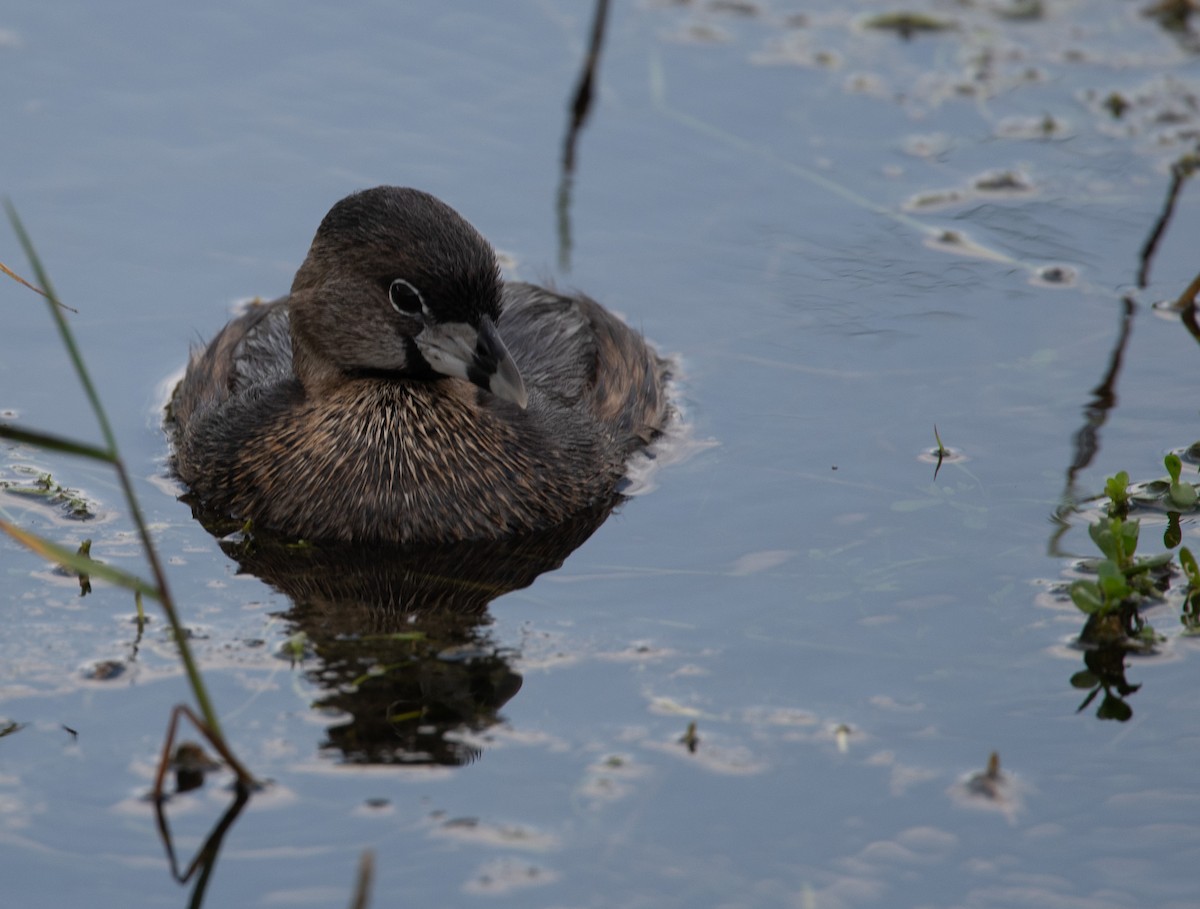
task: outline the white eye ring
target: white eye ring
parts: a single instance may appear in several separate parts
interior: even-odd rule
[[[420,312],[427,312],[425,302],[421,293],[414,285],[402,278],[396,278],[391,283],[389,290],[389,301],[397,312],[410,315]]]

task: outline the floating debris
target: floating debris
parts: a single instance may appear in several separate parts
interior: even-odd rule
[[[749,0],[710,0],[706,7],[712,12],[729,14],[747,17],[756,17],[761,15],[763,11],[760,5]]]
[[[998,122],[995,131],[999,137],[1011,139],[1040,140],[1065,138],[1069,133],[1069,124],[1065,121],[1048,114],[1037,117],[1007,117]]]
[[[906,12],[880,14],[870,17],[862,22],[863,27],[879,30],[894,31],[903,39],[908,40],[918,33],[934,33],[956,29],[956,24],[948,20],[939,19],[926,14]]]
[[[1002,170],[988,173],[976,178],[972,186],[977,192],[992,194],[1018,194],[1022,195],[1034,192],[1034,187],[1031,180],[1024,174],[1019,171],[1011,170]]]
[[[1031,21],[1043,19],[1045,14],[1045,9],[1042,0],[1014,0],[1006,6],[993,7],[993,11],[998,18],[1014,21]]]
[[[39,500],[44,503],[58,507],[65,517],[72,520],[89,520],[95,518],[96,514],[88,500],[80,491],[58,484],[49,472],[42,472],[25,465],[17,465],[12,469],[18,473],[35,474],[32,483],[23,483],[16,480],[0,479],[0,490],[8,494],[26,498]]]
[[[201,745],[194,742],[183,742],[177,748],[170,761],[170,767],[175,773],[177,792],[186,792],[202,787],[206,773],[220,769],[222,764],[206,754]]]
[[[119,677],[125,672],[126,666],[124,662],[119,660],[104,660],[93,664],[84,670],[83,674],[85,678],[95,681],[110,681]]]
[[[842,754],[848,753],[849,749],[849,738],[853,731],[851,727],[844,723],[839,723],[834,730],[834,737],[837,749]]]
[[[953,785],[948,792],[952,799],[964,807],[998,812],[1003,815],[1013,824],[1023,805],[1022,793],[1025,788],[1017,779],[1001,770],[999,752],[993,751],[990,755],[985,769],[962,778]]]
[[[1109,111],[1115,119],[1120,119],[1124,114],[1132,105],[1122,94],[1114,91],[1107,96],[1101,104],[1101,107]]]
[[[1035,286],[1052,287],[1064,287],[1073,286],[1077,283],[1078,273],[1074,268],[1064,265],[1046,265],[1038,268],[1030,280]]]
[[[1000,767],[1000,761],[998,752],[994,751],[990,754],[986,769],[969,777],[966,784],[967,791],[972,794],[993,800],[1001,798],[1005,779]]]
[[[684,734],[679,740],[680,743],[685,745],[689,753],[695,753],[699,744],[700,739],[697,733],[697,725],[695,721],[691,721]]]

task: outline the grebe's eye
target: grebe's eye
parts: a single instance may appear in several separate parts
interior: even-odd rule
[[[422,311],[424,304],[424,300],[417,288],[407,281],[400,277],[392,281],[389,290],[389,297],[391,304],[396,311],[407,314],[416,314]]]

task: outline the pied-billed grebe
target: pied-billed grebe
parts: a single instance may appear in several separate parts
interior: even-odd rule
[[[671,413],[665,390],[667,366],[638,334],[587,296],[564,296],[530,284],[501,281],[493,249],[461,216],[436,198],[411,188],[378,187],[343,198],[324,218],[287,297],[251,308],[226,326],[203,351],[194,354],[171,402],[176,472],[206,507],[284,534],[308,539],[412,543],[498,538],[554,527],[580,512],[615,497],[629,457],[662,430]]]

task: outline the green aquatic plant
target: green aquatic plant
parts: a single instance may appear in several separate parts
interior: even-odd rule
[[[1071,676],[1072,686],[1089,692],[1077,709],[1082,712],[1103,692],[1096,717],[1125,722],[1134,714],[1126,699],[1141,687],[1125,679],[1125,658],[1129,651],[1149,651],[1161,638],[1141,616],[1143,606],[1167,600],[1173,577],[1183,576],[1181,620],[1186,635],[1200,635],[1200,566],[1188,547],[1179,547],[1177,570],[1173,550],[1182,538],[1178,511],[1196,507],[1196,487],[1181,481],[1182,461],[1176,454],[1169,454],[1163,459],[1170,478],[1131,487],[1128,474],[1123,471],[1107,479],[1104,490],[1108,501],[1104,516],[1090,524],[1087,531],[1104,558],[1086,563],[1096,576],[1075,581],[1069,591],[1071,600],[1088,618],[1077,640],[1084,649],[1085,668]],[[1140,521],[1127,517],[1131,506],[1168,507],[1168,526],[1164,536],[1169,551],[1153,556],[1137,555]]]
[[[1081,641],[1093,643],[1116,642],[1128,638],[1141,647],[1152,644],[1157,635],[1140,617],[1140,606],[1148,600],[1160,601],[1164,598],[1174,557],[1171,551],[1183,539],[1177,512],[1196,508],[1197,488],[1181,480],[1182,462],[1178,455],[1170,453],[1163,459],[1169,478],[1139,485],[1132,493],[1128,473],[1123,470],[1105,481],[1105,494],[1108,500],[1105,516],[1088,525],[1089,535],[1104,557],[1088,566],[1095,570],[1095,578],[1076,580],[1070,587],[1070,598],[1089,618],[1081,637]],[[1168,508],[1168,526],[1163,536],[1169,551],[1153,556],[1137,556],[1140,522],[1127,516],[1135,503]],[[1186,627],[1200,629],[1200,572],[1190,551],[1183,547],[1178,558],[1187,583],[1183,621]]]
[[[1104,696],[1096,712],[1097,719],[1125,722],[1132,717],[1133,711],[1125,699],[1142,688],[1140,683],[1130,683],[1125,676],[1125,650],[1117,645],[1088,650],[1084,655],[1085,668],[1073,674],[1069,682],[1073,688],[1089,691],[1087,695],[1077,708],[1077,713],[1085,710],[1101,692]]]
[[[1153,572],[1171,562],[1171,553],[1145,558],[1136,555],[1140,524],[1123,516],[1129,508],[1128,475],[1123,472],[1107,479],[1106,487],[1110,501],[1107,515],[1089,526],[1089,535],[1105,558],[1094,564],[1096,579],[1075,580],[1070,589],[1070,596],[1075,605],[1088,616],[1078,640],[1084,647],[1085,668],[1073,674],[1070,681],[1073,688],[1089,691],[1075,712],[1082,712],[1103,692],[1103,698],[1096,712],[1097,718],[1124,722],[1132,717],[1133,711],[1125,699],[1140,689],[1140,684],[1130,684],[1124,674],[1125,653],[1131,649],[1149,649],[1159,639],[1152,627],[1143,620],[1138,607],[1148,598],[1162,598]]]
[[[1085,643],[1106,644],[1125,641],[1136,646],[1150,646],[1157,638],[1156,632],[1141,618],[1139,608],[1146,599],[1161,599],[1160,573],[1173,560],[1170,552],[1143,558],[1136,554],[1140,528],[1139,521],[1106,516],[1088,526],[1089,535],[1105,558],[1094,563],[1095,579],[1076,580],[1070,587],[1070,599],[1089,618],[1079,639]]]
[[[1106,480],[1105,493],[1109,499],[1108,513],[1110,517],[1116,517],[1123,518],[1127,516],[1130,503],[1129,487],[1130,479],[1126,471],[1121,471]]]
[[[1196,486],[1182,479],[1183,462],[1179,455],[1172,452],[1163,457],[1168,477],[1137,484],[1127,491],[1124,500],[1118,500],[1114,495],[1117,480],[1124,474],[1118,474],[1116,478],[1110,478],[1105,491],[1110,499],[1109,514],[1125,514],[1131,505],[1144,505],[1156,510],[1166,510],[1168,514],[1194,511],[1200,498]]]

